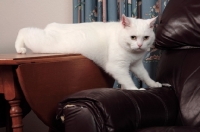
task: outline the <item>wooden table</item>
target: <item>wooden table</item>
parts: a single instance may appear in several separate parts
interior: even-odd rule
[[[13,132],[21,132],[23,131],[22,114],[22,110],[20,107],[20,100],[22,95],[20,91],[19,85],[16,85],[17,83],[16,71],[15,71],[18,66],[22,64],[30,63],[49,62],[53,62],[65,60],[69,55],[63,54],[0,54],[0,94],[4,94],[5,99],[10,105],[10,115],[12,124],[12,128]],[[7,131],[9,131],[8,128]]]

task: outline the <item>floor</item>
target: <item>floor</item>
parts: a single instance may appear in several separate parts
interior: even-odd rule
[[[23,120],[24,127],[24,131],[27,132],[48,132],[48,128],[44,123],[40,121],[36,115],[31,111]],[[4,128],[0,128],[0,132],[6,132],[6,129]]]

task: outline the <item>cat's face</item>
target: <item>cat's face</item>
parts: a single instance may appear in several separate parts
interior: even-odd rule
[[[128,51],[133,52],[138,52],[147,51],[153,43],[155,39],[155,35],[153,30],[153,26],[155,21],[154,17],[153,19],[141,20],[143,19],[128,18],[124,16],[122,16],[122,24],[123,28],[120,33],[119,39],[120,43],[121,46]]]

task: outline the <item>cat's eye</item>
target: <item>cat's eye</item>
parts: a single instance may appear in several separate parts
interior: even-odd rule
[[[142,39],[146,40],[150,37],[148,36],[146,36]]]
[[[135,36],[131,36],[132,41],[133,40],[136,40],[138,38]]]

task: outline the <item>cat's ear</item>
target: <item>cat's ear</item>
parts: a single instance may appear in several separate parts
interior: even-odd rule
[[[149,18],[150,28],[153,28],[156,21],[157,17],[155,17],[150,19]]]
[[[129,18],[127,18],[123,13],[121,21],[123,27],[125,28],[126,26],[130,26],[130,22]]]

